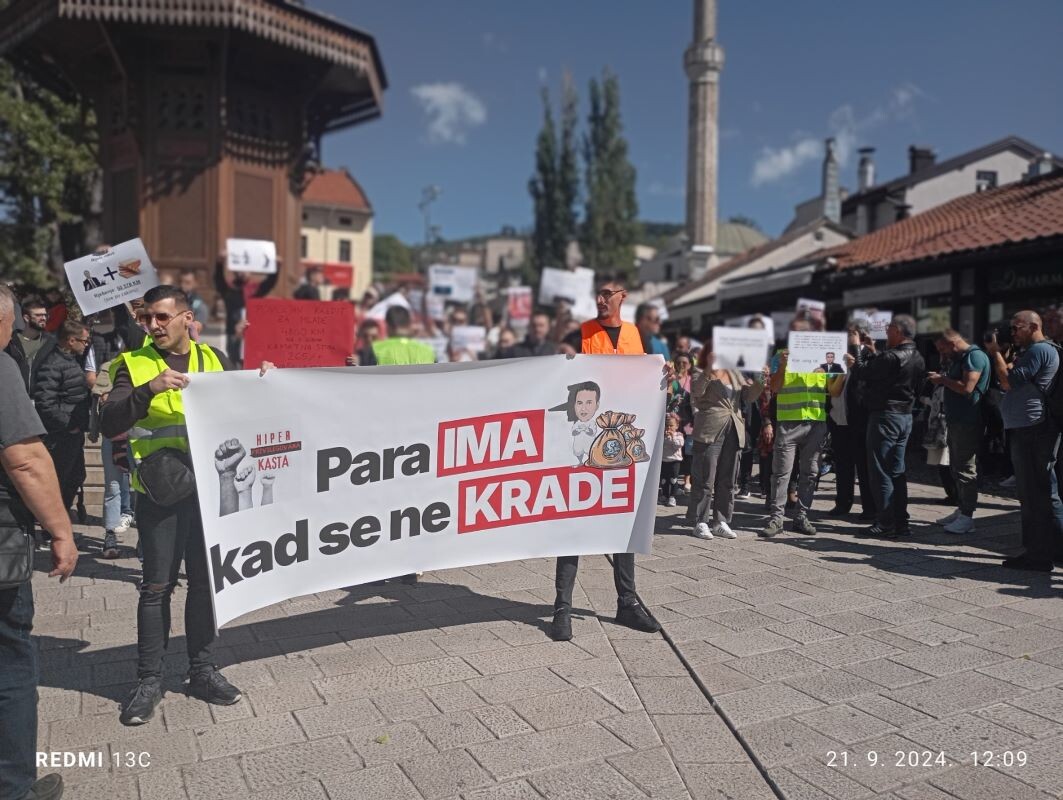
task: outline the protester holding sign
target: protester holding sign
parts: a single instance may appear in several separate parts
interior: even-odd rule
[[[112,437],[129,431],[129,447],[136,466],[130,483],[138,495],[137,509],[138,525],[144,552],[143,576],[138,607],[138,685],[122,709],[120,721],[129,726],[148,722],[162,697],[162,661],[169,637],[171,597],[183,559],[188,587],[185,615],[186,640],[190,664],[188,692],[210,703],[227,705],[240,701],[241,693],[218,672],[211,661],[215,631],[203,531],[193,477],[186,453],[189,449],[181,391],[191,381],[187,374],[233,369],[227,357],[212,348],[191,342],[188,327],[193,313],[185,293],[176,287],[158,286],[145,295],[145,311],[153,344],[124,355],[113,364],[113,389],[100,409],[102,435]],[[222,479],[228,478],[234,498],[238,490],[235,463],[230,470],[231,454],[219,451],[215,466]]]

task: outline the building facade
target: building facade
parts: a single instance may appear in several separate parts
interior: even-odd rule
[[[300,236],[300,255],[304,271],[309,265],[323,268],[329,284],[335,288],[348,289],[350,298],[360,298],[373,281],[373,210],[363,189],[345,169],[317,171],[310,179],[303,193],[303,206]]]

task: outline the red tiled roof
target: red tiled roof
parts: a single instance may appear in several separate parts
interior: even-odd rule
[[[311,177],[304,190],[302,198],[305,205],[317,204],[338,207],[356,211],[371,212],[372,209],[363,190],[354,178],[344,169],[318,171]]]
[[[1012,244],[1031,242],[1040,239],[1063,236],[1063,170],[1057,170],[1047,175],[983,192],[966,195],[842,245],[823,251],[819,256],[836,258],[838,270],[858,267],[875,267],[933,259]]]

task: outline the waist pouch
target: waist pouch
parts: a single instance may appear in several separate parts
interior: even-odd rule
[[[162,448],[143,458],[137,465],[137,475],[146,494],[156,505],[166,508],[173,506],[193,495],[196,489],[195,478],[189,455],[173,448]]]
[[[34,550],[34,538],[19,527],[0,526],[0,590],[14,588],[31,579],[33,570]]]

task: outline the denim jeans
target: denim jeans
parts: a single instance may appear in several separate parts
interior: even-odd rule
[[[769,508],[771,519],[783,519],[788,489],[793,471],[798,471],[797,493],[798,503],[794,517],[806,515],[811,508],[818,479],[819,460],[820,452],[827,433],[827,423],[818,421],[802,422],[785,421],[776,424],[772,468],[772,489]]]
[[[1054,467],[1061,434],[1049,418],[1032,426],[1008,430],[1012,463],[1016,480],[1016,488],[1019,501],[1024,553],[1033,560],[1050,563],[1063,544],[1063,505],[1060,500]]]
[[[130,498],[129,475],[114,464],[113,457],[114,446],[110,439],[101,437],[101,456],[103,464],[105,490],[103,508],[103,524],[106,531],[114,531],[118,525],[122,514],[132,514]]]
[[[38,668],[36,650],[31,634],[34,611],[31,580],[17,587],[0,590],[0,798],[20,798],[26,794],[36,779],[36,758],[38,715]]]
[[[144,552],[143,576],[138,607],[138,678],[161,677],[163,656],[169,640],[171,598],[181,564],[184,559],[188,587],[185,611],[186,642],[191,673],[210,669],[215,629],[203,529],[197,499],[194,495],[169,508],[158,506],[142,493],[137,499],[138,525]]]
[[[906,448],[913,424],[913,414],[887,411],[872,411],[869,417],[867,440],[869,479],[876,507],[878,526],[888,529],[907,530],[909,517],[907,510],[908,492],[905,465]]]
[[[635,557],[633,553],[618,553],[613,555],[614,582],[618,597],[618,607],[637,604],[637,597],[635,593]],[[557,557],[555,579],[556,597],[554,607],[555,611],[571,610],[573,589],[578,568],[579,557],[575,556]]]

